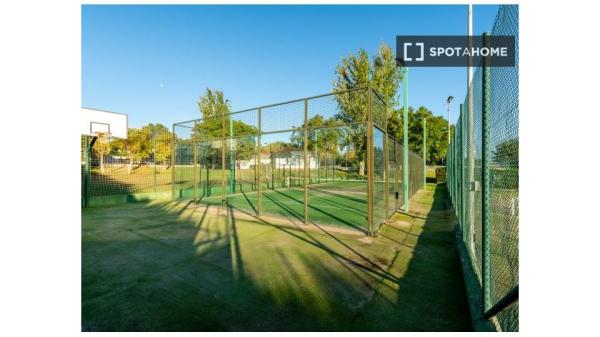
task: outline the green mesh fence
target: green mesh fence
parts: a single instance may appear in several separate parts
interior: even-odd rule
[[[192,199],[209,212],[227,206],[237,214],[299,225],[310,223],[358,230],[372,234],[404,203],[402,199],[402,145],[386,133],[388,109],[374,90],[363,88],[281,103],[219,116],[213,116],[174,124],[174,163],[172,193],[174,199]],[[422,158],[410,152],[410,197],[423,187],[423,171]]]
[[[173,138],[171,133],[166,127],[157,124],[138,129],[133,128],[129,130],[127,139],[108,138],[104,139],[99,138],[94,141],[92,136],[81,136],[81,156],[82,202],[83,206],[87,206],[99,197],[125,198],[141,194],[160,192],[167,192],[171,190],[172,167],[171,163]]]
[[[518,5],[501,5],[490,35],[514,35],[516,44],[516,67],[476,67],[470,90],[461,107],[461,111],[448,152],[447,182],[450,196],[460,228],[463,240],[468,250],[475,271],[482,286],[483,310],[500,331],[518,331],[518,282],[519,172],[519,162],[518,158],[519,138],[518,29]]]

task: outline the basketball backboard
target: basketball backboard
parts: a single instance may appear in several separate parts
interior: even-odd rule
[[[127,137],[128,121],[126,114],[118,113],[87,108],[82,108],[83,116],[81,122],[81,134],[84,135],[95,136],[99,133],[110,134],[110,137],[126,139]]]

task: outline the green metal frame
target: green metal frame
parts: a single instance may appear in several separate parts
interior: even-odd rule
[[[90,194],[91,169],[91,162],[90,164],[91,156],[91,150],[96,141],[98,137],[94,136],[88,143],[89,136],[85,136],[85,140],[86,146],[84,153],[84,194],[83,207],[86,208],[89,206]]]
[[[262,171],[261,155],[261,151],[262,143],[261,145],[262,123],[262,108],[258,108],[258,128],[257,143],[256,160],[255,173],[256,171],[257,194],[257,215],[260,216],[262,212],[262,183],[261,179]]]
[[[483,57],[482,78],[482,277],[483,299],[483,310],[486,311],[491,308],[490,283],[490,236],[489,219],[490,197],[490,171],[491,151],[489,142],[490,132],[490,76],[489,57]],[[489,33],[484,33],[483,38],[484,46],[489,46]]]
[[[374,179],[373,171],[374,169],[374,158],[372,149],[373,147],[373,127],[372,104],[372,97],[369,91],[368,98],[367,135],[367,178],[368,210],[367,214],[369,231],[370,235],[374,233],[373,228],[374,224],[373,209],[374,183],[373,179]]]
[[[403,96],[403,195],[404,205],[403,210],[408,213],[409,207],[409,160],[408,137],[408,67],[403,67],[402,78]]]
[[[175,132],[175,123],[172,127],[172,133],[173,137],[172,142],[172,147],[171,151],[172,151],[171,157],[172,167],[171,171],[172,179],[171,181],[172,183],[171,200],[173,201],[176,200],[175,192],[176,166],[176,154],[177,140],[177,136]]]
[[[423,123],[423,146],[422,150],[423,156],[423,186],[425,189],[427,181],[426,156],[426,152],[427,132],[427,120],[428,119],[424,118]]]
[[[492,111],[491,70],[489,57],[483,57],[483,63],[481,69],[481,92],[476,93],[481,95],[481,205],[475,205],[474,200],[478,187],[475,183],[474,175],[475,149],[474,143],[475,133],[473,126],[473,84],[471,83],[466,99],[466,103],[460,105],[460,115],[447,153],[449,191],[462,234],[459,244],[470,250],[467,254],[470,261],[478,261],[473,250],[473,237],[476,224],[474,218],[475,208],[481,206],[481,257],[480,266],[473,262],[473,266],[477,266],[481,268],[478,280],[479,292],[476,296],[478,312],[474,313],[476,319],[489,319],[495,316],[517,301],[519,297],[519,288],[518,284],[502,297],[492,302],[492,283],[491,246],[491,225],[490,221],[492,176],[491,165],[493,153],[491,143],[491,134],[492,126],[491,115]],[[484,46],[490,46],[490,33],[483,33]]]
[[[233,143],[233,137],[234,133],[233,128],[233,122],[230,114],[229,116],[229,152],[230,161],[229,180],[229,193],[235,193],[235,147]]]
[[[261,156],[261,136],[274,133],[303,130],[304,134],[304,223],[309,223],[309,200],[308,185],[311,179],[310,164],[310,155],[308,147],[310,133],[314,132],[315,141],[318,140],[318,130],[309,126],[309,113],[308,108],[309,100],[326,96],[337,95],[360,90],[365,90],[368,98],[368,108],[366,121],[347,123],[343,125],[365,125],[367,130],[366,172],[367,178],[367,224],[369,234],[375,235],[381,223],[375,223],[374,210],[375,176],[373,140],[375,124],[374,117],[374,95],[381,99],[375,90],[370,87],[363,87],[348,90],[309,97],[235,112],[221,116],[222,130],[221,137],[210,141],[221,143],[221,197],[223,205],[227,203],[228,195],[235,192],[235,156],[233,142],[233,115],[243,112],[256,110],[258,114],[258,129],[256,134],[255,179],[257,194],[256,214],[261,217],[263,209],[262,203],[264,167]],[[385,219],[390,218],[392,197],[390,195],[391,173],[394,180],[394,190],[398,193],[403,193],[404,199],[403,206],[398,203],[393,208],[403,207],[407,212],[410,194],[410,165],[408,145],[408,69],[403,67],[403,116],[404,120],[403,157],[403,171],[401,176],[399,167],[392,173],[389,168],[390,158],[388,151],[391,141],[387,132],[387,118],[380,122],[384,125],[379,125],[384,133],[383,146],[383,165],[384,195]],[[296,102],[304,102],[304,127],[287,130],[263,131],[262,124],[262,109]],[[206,156],[204,151],[200,154],[198,148],[200,140],[193,137],[194,155],[193,199],[198,201],[198,181],[203,182],[202,173],[197,170],[199,155]],[[183,195],[176,196],[176,171],[173,165],[172,178],[173,183],[171,193],[172,201]],[[336,181],[336,171],[335,164],[326,172],[327,180]],[[172,162],[177,163],[177,137],[173,137]],[[173,135],[176,135],[176,127],[180,126],[194,129],[185,125],[200,120],[193,120],[173,124]],[[376,103],[381,104],[386,117],[391,113],[383,100]],[[227,170],[226,146],[229,140],[229,170]],[[423,165],[423,183],[426,183],[426,161]],[[315,147],[315,155],[318,163],[320,161],[317,147]],[[403,182],[403,192],[399,191],[399,181]],[[318,167],[316,180],[322,178]],[[206,176],[207,186],[210,179],[208,171]],[[203,196],[209,195],[211,191],[206,191]],[[228,135],[226,125],[229,121]],[[397,165],[401,158],[396,158]],[[301,167],[296,174],[301,174]],[[332,178],[328,179],[330,173]],[[420,165],[417,170],[421,169]]]

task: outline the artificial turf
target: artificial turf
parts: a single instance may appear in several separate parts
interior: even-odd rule
[[[82,331],[220,331],[224,330],[277,331],[465,331],[471,328],[463,281],[452,226],[446,214],[444,185],[430,185],[411,199],[411,215],[396,214],[393,222],[383,225],[376,237],[369,237],[357,231],[350,233],[331,231],[330,227],[309,225],[295,228],[285,227],[271,221],[238,217],[239,210],[230,205],[216,214],[187,201],[142,203],[86,209],[82,210]]]
[[[367,217],[367,187],[366,182],[346,181],[337,181],[318,184],[308,185],[308,221],[318,224],[358,230],[364,232],[368,232]],[[298,223],[304,221],[304,191],[302,187],[294,186],[286,188],[275,188],[271,189],[265,186],[262,193],[261,215],[280,218],[279,222],[288,223]],[[227,196],[227,205],[237,210],[254,215],[258,215],[258,208],[257,193],[252,191]],[[200,204],[216,206],[221,204],[221,196],[200,198]]]

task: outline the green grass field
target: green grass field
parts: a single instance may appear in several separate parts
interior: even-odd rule
[[[383,225],[377,237],[369,237],[355,231],[341,232],[326,226],[282,226],[272,221],[240,216],[241,211],[232,206],[220,208],[217,213],[188,201],[139,203],[82,210],[82,330],[87,331],[227,331],[235,330],[272,331],[469,331],[471,327],[462,274],[452,227],[445,209],[445,186],[431,184],[411,199],[411,215],[396,214],[392,223]]]
[[[145,164],[147,165],[133,165],[130,172],[127,164],[106,164],[103,171],[97,165],[91,168],[90,192],[91,196],[141,193],[171,190],[171,185],[173,174],[171,166]],[[196,172],[197,183],[199,186],[206,182],[210,182],[212,194],[220,194],[222,175],[226,174],[226,181],[228,185],[229,170],[213,169],[208,171],[198,166]],[[175,169],[175,189],[189,189],[193,184],[194,168],[190,165],[178,165]],[[236,191],[242,190],[250,191],[255,189],[255,171],[251,169],[236,169],[235,174],[235,185]],[[297,168],[291,171],[278,169],[268,175],[264,174],[263,181],[274,180],[276,187],[284,187],[288,176],[300,177],[302,173]],[[311,170],[311,181],[318,182],[333,180],[333,175],[331,170],[320,169],[319,172]],[[335,179],[359,179],[358,175],[338,170],[335,173]],[[82,178],[84,169],[82,165]]]

